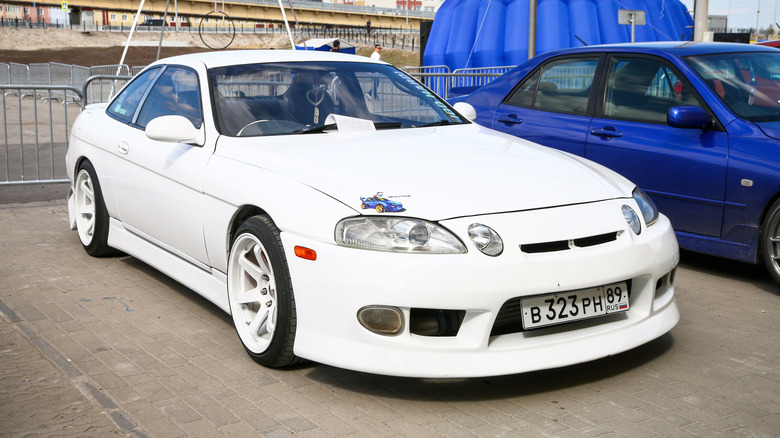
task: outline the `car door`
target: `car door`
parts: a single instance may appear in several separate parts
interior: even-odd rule
[[[615,54],[606,59],[601,97],[587,135],[586,157],[626,176],[649,194],[663,213],[669,217],[676,231],[719,237],[721,232],[724,209],[727,168],[728,139],[725,131],[716,121],[709,130],[673,128],[667,124],[667,113],[671,107],[691,105],[701,107],[709,112],[707,106],[689,83],[672,64],[662,58],[623,54]]]
[[[593,80],[596,76],[602,54],[592,54],[587,56],[553,58],[529,75],[504,99],[495,112],[492,123],[494,129],[578,155],[584,156],[588,129],[594,106],[594,93]]]
[[[203,123],[199,77],[195,71],[185,67],[167,66],[155,80],[133,122],[124,126],[115,139],[117,156],[114,187],[119,216],[126,229],[144,239],[203,268],[207,262],[203,231],[203,209],[202,188],[204,169],[213,152],[213,147],[151,140],[145,134],[145,127],[152,119],[167,115],[178,115],[186,117],[195,126],[203,129]]]

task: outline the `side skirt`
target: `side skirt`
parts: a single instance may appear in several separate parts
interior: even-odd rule
[[[206,271],[130,232],[123,227],[122,223],[111,217],[108,240],[108,244],[112,247],[125,252],[148,264],[201,295],[227,313],[230,313],[227,295],[227,275],[213,269]]]

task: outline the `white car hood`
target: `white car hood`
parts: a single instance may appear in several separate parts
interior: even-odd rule
[[[346,133],[335,131],[313,134],[239,138],[221,137],[216,151],[217,155],[247,163],[282,174],[309,186],[365,214],[379,214],[371,203],[361,199],[377,195],[402,204],[398,211],[387,211],[382,214],[397,214],[437,220],[467,216],[543,208],[631,196],[634,185],[608,169],[584,159],[472,124],[430,128],[396,129],[362,133]]]

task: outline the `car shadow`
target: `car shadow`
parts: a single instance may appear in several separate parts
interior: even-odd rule
[[[476,378],[413,378],[386,376],[340,369],[310,362],[304,363],[294,367],[308,378],[329,386],[336,386],[344,390],[396,399],[423,401],[481,401],[537,394],[590,384],[606,379],[611,379],[646,365],[667,353],[674,345],[673,335],[668,333],[655,340],[620,354],[584,363],[560,368],[503,376]]]
[[[119,262],[134,269],[139,271],[161,283],[167,288],[178,293],[182,297],[197,305],[205,311],[214,316],[224,321],[231,326],[233,325],[232,317],[206,298],[179,282],[163,273],[154,267],[139,259],[130,255],[119,255],[115,257]]]
[[[694,252],[681,249],[680,252],[681,257],[680,266],[690,270],[709,275],[727,277],[739,281],[752,284],[764,291],[772,293],[776,295],[780,295],[780,286],[773,281],[763,264],[751,264]]]

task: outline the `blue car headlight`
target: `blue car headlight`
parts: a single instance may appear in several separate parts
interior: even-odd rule
[[[337,225],[335,231],[335,239],[339,245],[353,248],[371,250],[393,252],[407,252],[437,254],[451,254],[466,253],[466,247],[456,236],[446,229],[434,223],[418,219],[404,218],[362,217],[342,219]]]

